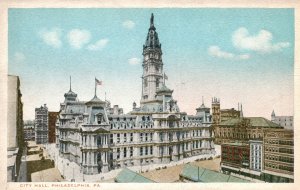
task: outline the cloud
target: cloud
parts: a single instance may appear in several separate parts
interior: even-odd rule
[[[87,49],[93,51],[101,50],[106,46],[109,41],[108,39],[100,39],[102,40],[98,40],[96,43],[88,45]]]
[[[128,59],[128,63],[131,65],[135,65],[140,64],[141,60],[138,58],[134,58],[136,57]]]
[[[284,48],[286,48],[290,46],[290,42],[284,42],[274,43],[272,42],[273,38],[273,34],[270,32],[266,30],[261,30],[255,35],[250,35],[248,30],[245,28],[241,27],[233,33],[232,38],[233,45],[237,48],[241,49],[242,50],[251,50],[260,53],[268,53],[280,51]]]
[[[55,48],[60,48],[62,46],[61,37],[61,29],[57,28],[53,28],[49,30],[45,29],[43,29],[39,32],[39,36],[46,44]]]
[[[135,27],[135,23],[131,20],[127,20],[123,22],[122,25],[123,27],[129,29],[133,29]]]
[[[75,49],[81,49],[83,45],[87,44],[90,40],[91,36],[90,32],[87,30],[76,29],[72,29],[68,34],[67,36],[70,46]]]
[[[234,59],[241,60],[245,60],[250,58],[250,55],[248,54],[241,54],[237,55],[232,53],[226,52],[221,50],[220,47],[216,46],[210,46],[208,49],[208,54],[214,57],[228,59]]]
[[[15,63],[20,63],[24,62],[26,58],[24,54],[21,52],[15,52],[13,58],[13,59]]]

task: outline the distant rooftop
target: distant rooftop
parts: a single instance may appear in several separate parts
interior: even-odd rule
[[[267,118],[259,117],[245,117],[241,118],[233,118],[222,122],[218,125],[225,126],[234,126],[239,124],[244,121],[248,120],[250,121],[250,125],[254,127],[258,127],[275,128],[282,128],[281,126],[271,121],[266,119]]]

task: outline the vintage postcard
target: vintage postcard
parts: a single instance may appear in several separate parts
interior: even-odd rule
[[[4,88],[2,97],[4,128],[1,138],[5,146],[1,146],[3,163],[2,169],[3,187],[10,189],[124,189],[157,188],[192,189],[199,188],[218,189],[228,186],[242,188],[279,189],[283,188],[296,189],[296,163],[297,97],[299,81],[299,65],[296,53],[299,10],[291,0],[287,3],[249,4],[245,1],[234,4],[227,3],[201,4],[190,2],[183,4],[174,2],[173,4],[143,2],[117,4],[116,2],[106,3],[96,1],[77,4],[71,1],[64,1],[43,5],[38,2],[19,3],[6,1],[1,23],[7,23],[0,33],[5,41],[1,57],[1,78]]]

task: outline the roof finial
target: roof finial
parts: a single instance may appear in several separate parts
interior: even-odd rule
[[[243,117],[243,113],[242,104],[241,102],[240,109],[241,107],[240,113],[240,117]]]
[[[70,77],[70,92],[71,90],[71,75]]]
[[[202,105],[204,105],[204,100],[202,95]]]
[[[154,17],[153,13],[151,14],[150,25],[153,26],[154,24]]]

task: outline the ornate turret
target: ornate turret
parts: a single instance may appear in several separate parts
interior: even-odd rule
[[[70,87],[69,92],[68,92],[64,94],[65,99],[65,103],[67,101],[76,101],[77,97],[77,94],[72,91],[71,86],[71,75],[70,77]]]
[[[271,116],[271,121],[274,121],[276,116],[274,111],[273,109]]]

